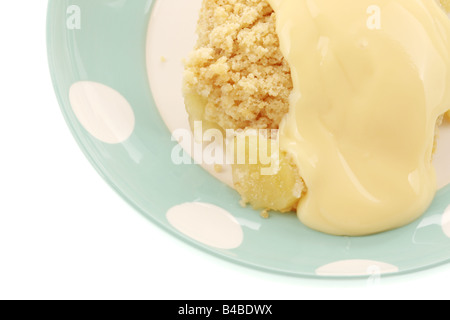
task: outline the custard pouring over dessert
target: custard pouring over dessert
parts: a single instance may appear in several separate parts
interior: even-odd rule
[[[282,155],[278,172],[270,177],[257,174],[258,165],[233,165],[234,184],[244,199],[256,208],[285,212],[295,210],[301,222],[316,230],[335,235],[361,236],[398,228],[414,221],[427,210],[436,193],[436,180],[432,159],[438,127],[450,106],[450,21],[441,6],[434,0],[271,0],[204,0],[198,28],[199,40],[185,68],[185,102],[191,121],[200,120],[223,129],[234,128],[279,128],[279,139]]]

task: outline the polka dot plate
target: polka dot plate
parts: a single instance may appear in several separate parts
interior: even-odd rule
[[[263,219],[257,211],[239,206],[239,196],[227,183],[226,175],[212,174],[210,168],[197,165],[176,165],[170,156],[178,144],[170,136],[174,130],[188,127],[181,91],[182,62],[195,43],[195,26],[201,0],[50,0],[48,8],[48,55],[54,86],[66,121],[84,153],[102,176],[118,193],[147,218],[174,236],[214,255],[253,268],[296,276],[315,277],[359,277],[375,274],[400,274],[419,270],[450,261],[450,124],[445,124],[442,128],[435,162],[440,188],[431,206],[421,219],[400,229],[372,236],[355,238],[330,236],[305,228],[293,215],[271,214],[270,219]]]

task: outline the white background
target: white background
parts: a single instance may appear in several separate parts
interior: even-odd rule
[[[65,124],[53,92],[47,64],[45,38],[46,0],[5,1],[0,12],[0,27],[2,48],[0,52],[0,277],[0,299],[259,299],[406,298],[450,298],[450,264],[423,272],[392,278],[382,278],[379,285],[369,285],[367,281],[330,281],[310,280],[274,275],[242,267],[223,261],[192,248],[155,227],[131,208],[101,179],[82,154]]]

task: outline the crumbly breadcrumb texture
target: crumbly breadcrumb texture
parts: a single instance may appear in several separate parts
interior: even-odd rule
[[[274,129],[278,128],[282,118],[288,111],[289,105],[288,101],[290,93],[293,88],[290,69],[279,48],[279,41],[275,27],[275,13],[267,2],[263,0],[204,0],[197,28],[198,41],[194,50],[185,64],[184,84],[186,92],[196,94],[205,99],[206,103],[202,119],[218,124],[224,129],[242,129],[249,128]]]

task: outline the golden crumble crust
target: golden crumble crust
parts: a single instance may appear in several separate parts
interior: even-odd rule
[[[184,78],[185,90],[203,97],[206,102],[203,119],[215,123],[226,129],[240,129],[249,128],[276,129],[289,108],[288,100],[293,86],[289,67],[280,50],[278,37],[276,33],[275,14],[269,4],[263,0],[204,0],[200,14],[197,30],[198,40],[194,50],[186,62]]]

